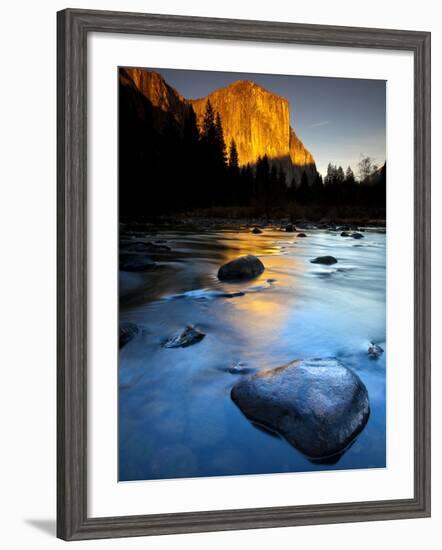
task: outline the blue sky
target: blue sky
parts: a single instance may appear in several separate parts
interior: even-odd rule
[[[244,79],[251,80],[271,91],[288,99],[290,104],[291,124],[298,136],[314,156],[319,171],[324,175],[329,161],[346,169],[349,164],[357,174],[357,163],[363,154],[373,157],[380,166],[386,159],[386,82],[381,80],[371,80],[296,76],[225,72],[195,71],[154,68],[164,77],[166,81],[186,98],[197,98],[205,96],[215,89],[223,87],[237,80]]]

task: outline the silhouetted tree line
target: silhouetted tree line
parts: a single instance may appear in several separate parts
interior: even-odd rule
[[[343,169],[330,166],[324,182],[318,173],[314,182],[309,182],[306,172],[302,173],[300,182],[293,181],[287,186],[285,173],[266,156],[259,158],[254,166],[239,166],[237,146],[234,139],[226,146],[220,113],[214,111],[208,99],[201,127],[198,127],[196,115],[191,105],[186,110],[183,117],[179,118],[152,105],[150,101],[131,86],[120,85],[119,102],[119,189],[120,219],[135,219],[158,214],[166,214],[216,206],[252,206],[269,216],[274,209],[284,209],[290,201],[302,204],[362,204],[366,201],[385,205],[385,176],[383,187],[376,183],[364,186],[356,183],[350,168],[344,175]]]
[[[363,157],[359,163],[359,179],[357,180],[353,171],[349,165],[345,172],[342,167],[329,163],[326,175],[323,179],[319,173],[312,184],[309,184],[304,172],[299,186],[293,182],[288,191],[289,201],[307,205],[372,207],[385,208],[386,204],[386,164],[380,170],[370,157]]]

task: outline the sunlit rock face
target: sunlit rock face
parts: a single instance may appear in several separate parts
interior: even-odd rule
[[[184,97],[179,94],[173,87],[169,86],[160,74],[155,72],[137,68],[125,68],[120,71],[120,82],[126,85],[133,86],[148,99],[149,99],[153,106],[163,111],[172,115],[179,124],[183,123],[185,114],[188,109],[187,103]]]
[[[240,165],[249,164],[254,165],[259,157],[266,155],[275,163],[283,168],[286,173],[288,184],[293,176],[299,181],[301,170],[305,168],[310,179],[311,173],[317,173],[313,157],[296,135],[290,125],[290,110],[288,100],[263,88],[252,81],[239,80],[224,88],[216,90],[206,97],[190,101],[197,115],[198,123],[202,122],[207,101],[209,99],[215,111],[220,113],[222,120],[225,138],[227,146],[233,138],[237,146]]]
[[[207,101],[209,98],[215,111],[220,113],[222,120],[226,142],[228,145],[233,137],[236,142],[240,164],[255,163],[258,157],[266,154],[270,158],[282,158],[287,156],[290,130],[289,105],[287,100],[270,92],[250,81],[238,81],[225,88],[214,91],[207,97],[191,101],[197,115],[198,123],[202,122]]]
[[[197,116],[198,125],[202,123],[207,102],[209,98],[215,112],[220,112],[227,148],[233,138],[236,143],[240,165],[255,165],[259,157],[267,155],[270,161],[283,169],[286,175],[286,181],[289,185],[294,177],[298,185],[304,170],[310,182],[317,173],[314,159],[290,126],[290,106],[287,99],[271,92],[251,81],[239,80],[224,88],[216,90],[207,96],[199,99],[186,99],[167,83],[159,73],[137,68],[128,68],[120,71],[120,80],[123,84],[134,87],[158,109],[165,113],[170,113],[178,124],[182,124],[186,113],[192,104]]]

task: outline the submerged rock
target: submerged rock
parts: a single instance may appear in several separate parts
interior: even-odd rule
[[[307,235],[303,232],[301,232],[297,234],[297,237],[307,237]]]
[[[377,359],[384,351],[379,345],[373,342],[371,342],[369,347],[368,350],[368,356],[373,359]]]
[[[137,335],[141,332],[139,327],[135,324],[130,322],[122,322],[119,326],[119,349],[123,348],[127,344]]]
[[[164,348],[168,348],[187,347],[191,345],[195,344],[201,341],[205,336],[205,334],[199,331],[189,324],[182,332],[167,339],[162,345]]]
[[[238,291],[230,293],[216,290],[204,289],[194,289],[196,290],[187,291],[179,294],[175,294],[164,297],[163,299],[168,300],[190,299],[199,300],[210,300],[222,298],[232,298],[241,297],[245,295],[245,291]]]
[[[241,291],[236,291],[238,292],[226,293],[222,293],[221,292],[220,297],[227,298],[232,298],[245,296],[245,292]]]
[[[364,235],[360,234],[362,233],[354,232],[356,233],[352,233],[351,237],[353,237],[355,239],[360,239],[364,238]]]
[[[228,369],[228,372],[232,374],[247,374],[251,373],[255,371],[255,369],[251,367],[246,366],[248,364],[241,361],[236,361],[238,362],[234,362]]]
[[[155,267],[156,263],[148,257],[143,255],[133,254],[120,254],[119,263],[119,269],[122,271],[137,272],[141,272],[146,271]]]
[[[255,228],[251,231],[254,234],[261,234],[262,232],[262,230],[257,227],[253,227]]]
[[[342,231],[344,232],[341,232],[340,236],[343,237],[348,237],[351,235],[346,231]]]
[[[322,256],[316,258],[312,260],[310,260],[310,262],[316,264],[331,265],[337,263],[338,260],[332,256]]]
[[[252,255],[247,255],[231,261],[225,264],[218,270],[218,279],[229,281],[229,280],[250,279],[259,275],[263,272],[265,268],[262,262],[256,257]]]
[[[291,444],[310,458],[321,459],[335,455],[343,451],[362,430],[367,422],[370,412],[369,400],[366,388],[358,376],[335,359],[312,359],[295,361],[284,366],[247,376],[234,385],[231,392],[231,398],[250,421],[259,423],[281,434]]]

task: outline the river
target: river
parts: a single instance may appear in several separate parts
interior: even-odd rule
[[[165,243],[171,249],[153,254],[157,267],[143,273],[120,272],[120,320],[137,324],[143,331],[120,350],[118,375],[119,385],[119,481],[138,480],[385,467],[386,455],[385,429],[386,353],[372,360],[366,353],[371,340],[386,348],[386,235],[368,227],[360,240],[340,236],[340,232],[307,229],[305,238],[273,228],[265,228],[262,234],[252,234],[249,228],[220,228],[210,225],[203,228],[168,228],[129,235],[125,241]],[[340,458],[330,463],[314,463],[280,437],[257,427],[246,418],[230,399],[232,385],[248,372],[277,367],[297,358],[335,357],[358,374],[368,390],[371,412],[367,425],[354,442]],[[217,270],[225,262],[245,254],[257,255],[265,265],[265,273],[251,281],[237,284],[221,283],[217,278]],[[190,324],[206,335],[200,342],[185,348],[164,348],[161,343]],[[329,267],[310,263],[312,258],[332,254],[339,262]]]

